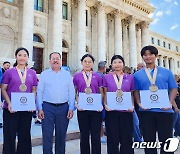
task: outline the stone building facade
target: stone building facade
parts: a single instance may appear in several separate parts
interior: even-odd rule
[[[167,38],[153,32],[149,32],[149,23],[153,20],[147,16],[155,10],[149,3],[149,0],[0,0],[0,64],[5,60],[7,60],[14,62],[14,52],[16,48],[22,46],[27,48],[30,53],[29,62],[29,66],[34,66],[38,73],[49,67],[49,61],[48,56],[51,52],[56,51],[62,53],[63,65],[69,65],[72,72],[74,72],[81,68],[80,58],[86,53],[92,54],[97,59],[94,66],[96,70],[98,61],[105,60],[109,63],[112,55],[117,54],[123,55],[125,59],[126,65],[134,68],[142,60],[139,53],[142,47],[152,43],[152,38],[165,41],[171,45],[170,49],[154,43],[158,48],[160,52],[157,64],[171,69],[175,73],[180,73],[180,69],[178,66],[178,59],[180,59],[180,42]]]

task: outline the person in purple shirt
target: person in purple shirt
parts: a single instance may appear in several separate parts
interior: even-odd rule
[[[125,64],[123,57],[119,55],[114,55],[111,60],[111,64],[114,71],[114,72],[108,74],[104,76],[103,84],[105,96],[104,94],[104,100],[106,111],[106,117],[105,122],[106,126],[107,138],[107,150],[108,154],[120,154],[118,153],[127,154],[131,154],[135,152],[132,148],[133,130],[133,116],[132,114],[133,110],[122,111],[112,110],[108,109],[107,105],[106,92],[116,92],[117,90],[117,86],[114,77],[115,75],[118,79],[122,79],[122,84],[120,89],[124,92],[130,92],[134,90],[134,79],[132,75],[127,74],[123,73],[123,68]],[[119,144],[121,143],[120,148],[119,150]]]
[[[77,113],[78,121],[80,132],[80,148],[81,154],[91,154],[89,153],[96,154],[101,154],[101,150],[100,133],[101,128],[102,116],[100,111],[93,111],[83,110],[78,107],[78,105],[77,104],[77,109],[78,109]],[[92,77],[90,87],[92,91],[92,93],[99,93],[103,94],[102,83],[102,79],[99,74],[96,73],[92,71],[94,60],[93,56],[89,54],[85,54],[81,59],[81,61],[83,68],[84,69],[80,72],[75,74],[73,80],[76,92],[76,100],[78,104],[78,95],[81,91],[83,93],[85,92],[87,87],[86,84],[83,74],[85,74],[89,79],[91,75]],[[89,136],[91,133],[91,153],[90,151]]]
[[[15,53],[16,60],[15,67],[12,68],[6,71],[3,76],[2,83],[2,95],[5,100],[5,102],[3,108],[4,109],[3,114],[3,120],[4,124],[3,129],[3,153],[6,154],[16,154],[14,153],[23,154],[31,154],[32,152],[30,131],[31,127],[32,113],[31,111],[12,111],[11,106],[11,93],[14,92],[34,93],[34,96],[36,93],[37,79],[35,71],[27,68],[26,65],[28,61],[29,53],[27,49],[25,48],[18,48]],[[18,138],[17,149],[15,143],[16,139],[16,134]],[[24,82],[22,82],[22,81],[20,77],[24,77]],[[21,76],[19,75],[22,74]]]

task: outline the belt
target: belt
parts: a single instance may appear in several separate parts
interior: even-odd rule
[[[67,102],[63,103],[55,103],[57,104],[53,103],[52,103],[44,101],[44,103],[46,103],[53,106],[57,106],[55,107],[61,106],[67,104]]]

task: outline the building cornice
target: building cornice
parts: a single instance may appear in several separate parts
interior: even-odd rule
[[[159,33],[155,32],[151,30],[149,30],[149,34],[153,35],[151,36],[156,36],[161,38],[165,40],[169,40],[167,41],[172,42],[178,45],[180,45],[180,41],[178,41],[169,37]]]

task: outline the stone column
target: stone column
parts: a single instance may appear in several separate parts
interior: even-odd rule
[[[55,52],[59,52],[62,56],[62,1],[60,0],[54,0],[54,5],[53,20],[53,29],[52,40],[53,38],[52,47],[52,51]]]
[[[135,19],[132,15],[129,19],[129,35],[130,51],[130,67],[136,68],[137,66],[137,53],[136,40],[136,36],[135,23]]]
[[[149,28],[148,30],[149,26],[149,23],[144,21],[145,22],[142,22],[141,26],[142,30],[141,28],[142,34],[142,48],[145,46],[149,45],[149,39],[150,41],[149,36]]]
[[[137,46],[137,62],[140,63],[142,62],[142,59],[140,51],[141,53],[141,29],[140,25],[137,25],[136,28],[136,32]]]
[[[163,56],[161,54],[159,57],[160,66],[163,67],[164,67],[163,64]]]
[[[121,16],[121,12],[117,10],[114,12],[115,18],[115,30],[114,35],[115,41],[114,39],[115,47],[115,54],[119,54],[119,55],[123,56],[122,47],[122,31]]]
[[[174,59],[172,57],[170,60],[170,69],[174,75],[175,71],[174,69],[175,67],[174,68],[175,63],[174,65]]]
[[[128,31],[127,30],[128,24],[127,20],[124,19],[122,23],[123,23],[122,28],[123,26],[123,54],[125,62],[125,65],[128,66],[129,66],[129,55],[128,40]]]
[[[177,59],[175,57],[174,62],[174,74],[177,74],[177,69],[178,71],[177,64]]]
[[[106,59],[106,26],[105,26],[107,21],[107,17],[105,11],[105,7],[102,3],[98,3],[98,52],[97,50],[98,54],[98,62],[101,61],[107,60]]]
[[[21,41],[22,47],[28,48],[27,49],[29,52],[29,60],[32,61],[33,44],[33,38],[34,22],[34,1],[32,0],[24,0],[23,3],[23,11],[22,28],[22,43]]]
[[[78,0],[78,26],[77,24],[78,28],[78,41],[77,39],[78,43],[77,41],[78,45],[78,69],[80,69],[82,67],[81,64],[80,60],[82,56],[86,53],[86,12],[85,14],[86,10],[85,12],[86,8],[86,0]]]
[[[165,68],[169,69],[169,61],[167,56],[165,59]]]

